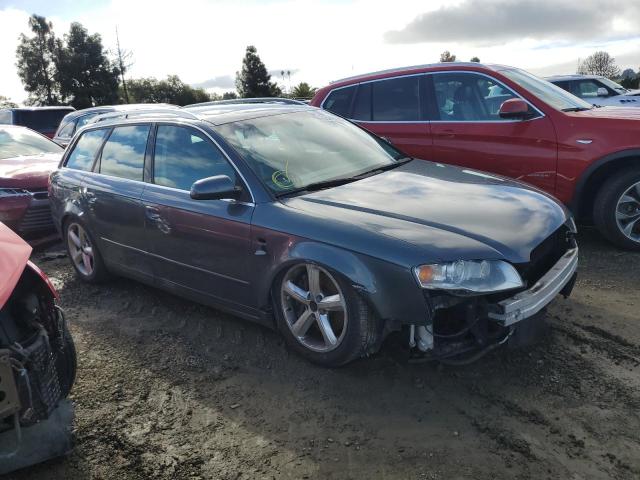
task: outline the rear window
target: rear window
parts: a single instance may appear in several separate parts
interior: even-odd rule
[[[95,159],[99,149],[102,144],[105,135],[107,131],[106,129],[90,130],[83,134],[76,143],[66,162],[65,167],[73,169],[87,171],[91,170]]]
[[[322,104],[323,108],[336,114],[345,117],[349,116],[352,99],[356,89],[356,86],[352,86],[333,90]]]
[[[420,87],[419,76],[410,76],[375,82],[372,85],[372,119],[375,121],[416,121],[420,120]]]
[[[15,113],[16,118],[15,123],[41,132],[49,132],[56,131],[63,117],[71,111],[67,109],[61,110],[48,110],[16,110]]]
[[[126,126],[114,128],[103,148],[100,163],[100,173],[132,180],[143,180],[144,159],[150,126],[148,125],[136,125],[134,126]]]

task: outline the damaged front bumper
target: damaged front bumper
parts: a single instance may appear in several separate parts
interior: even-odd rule
[[[467,355],[468,361],[476,360],[489,351],[506,342],[522,324],[527,324],[526,332],[532,331],[532,325],[541,323],[542,310],[559,294],[569,296],[577,278],[578,248],[574,246],[563,254],[560,258],[533,286],[510,297],[492,301],[490,297],[473,297],[465,299],[460,298],[449,304],[440,303],[435,309],[435,314],[431,326],[412,325],[409,334],[409,344],[420,359],[452,359]]]

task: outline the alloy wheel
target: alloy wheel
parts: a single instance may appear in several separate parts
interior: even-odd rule
[[[348,319],[345,298],[339,285],[330,273],[317,265],[309,264],[303,264],[292,267],[283,278],[281,289],[281,304],[286,322],[294,337],[305,347],[316,352],[328,352],[335,349],[341,344],[346,332]]]
[[[67,241],[71,258],[75,266],[81,274],[88,277],[94,272],[94,258],[93,247],[87,233],[82,226],[76,223],[71,223],[67,230]]]
[[[626,237],[635,242],[640,242],[640,182],[637,182],[626,190],[619,199],[616,206],[616,221],[619,229]]]

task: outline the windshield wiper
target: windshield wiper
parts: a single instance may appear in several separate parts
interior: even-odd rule
[[[585,107],[568,107],[570,108],[565,108],[560,111],[565,112],[578,112],[592,109],[594,107],[589,108]]]
[[[277,198],[283,197],[303,192],[308,192],[321,190],[327,188],[335,187],[363,179],[376,174],[389,170],[413,160],[413,157],[403,157],[390,164],[377,167],[372,170],[364,172],[354,176],[344,177],[323,181],[310,183],[307,186],[298,188],[275,194]]]

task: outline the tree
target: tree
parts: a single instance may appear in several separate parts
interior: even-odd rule
[[[263,97],[272,97],[281,95],[282,93],[280,89],[275,82],[271,82],[271,77],[268,73],[266,68],[257,53],[257,49],[253,46],[248,46],[244,57],[241,71],[236,73],[236,86],[239,96],[244,98]]]
[[[470,59],[470,62],[479,63],[480,63],[480,61],[479,57],[475,56]]]
[[[62,98],[70,101],[71,105],[78,109],[99,105],[107,105],[117,103],[118,97],[118,88],[120,71],[107,57],[99,34],[89,35],[87,30],[80,24],[75,22],[71,24],[69,33],[65,35],[63,48],[59,49],[57,63],[57,73],[56,77],[59,83]]]
[[[125,74],[128,70],[133,64],[132,59],[132,52],[128,50],[123,50],[120,45],[119,36],[117,26],[116,28],[116,34],[117,56],[117,64],[120,74],[124,96],[125,103],[130,103],[128,91],[126,83]]]
[[[440,62],[455,62],[456,60],[456,55],[453,55],[447,50],[448,51],[444,51],[440,56]]]
[[[606,51],[598,51],[588,57],[583,61],[579,63],[577,74],[583,74],[600,75],[609,78],[615,78],[619,76],[620,70],[615,63],[615,58],[611,57]]]
[[[134,103],[169,103],[182,106],[195,103],[210,101],[212,99],[207,92],[202,89],[196,89],[182,82],[177,75],[171,75],[165,80],[158,80],[154,78],[149,78],[133,79],[128,82],[128,87],[130,99]]]
[[[11,99],[5,96],[1,95],[0,96],[0,108],[17,108],[18,106],[15,102],[11,101]]]
[[[311,87],[307,82],[301,82],[293,88],[291,92],[291,96],[295,98],[312,98],[315,94],[318,88]]]
[[[16,51],[18,75],[21,79],[25,89],[29,95],[29,104],[56,105],[59,101],[59,87],[55,79],[57,70],[56,59],[62,43],[55,36],[51,22],[47,21],[45,17],[34,14],[29,18],[29,27],[35,36],[31,37],[21,34],[19,38],[19,44]]]
[[[237,93],[232,91],[227,91],[229,92],[224,92],[222,96],[222,100],[224,100],[237,99],[238,97]]]

